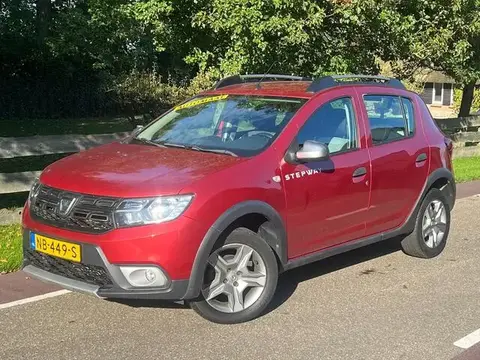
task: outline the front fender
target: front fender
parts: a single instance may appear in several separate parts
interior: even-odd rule
[[[230,208],[223,213],[208,230],[201,243],[196,255],[189,281],[188,289],[184,299],[195,298],[199,296],[208,258],[221,234],[236,220],[245,215],[252,214],[259,214],[264,216],[268,221],[267,225],[261,227],[261,232],[267,242],[275,252],[283,265],[287,263],[287,237],[284,223],[279,213],[271,206],[265,202],[252,200],[239,203]]]

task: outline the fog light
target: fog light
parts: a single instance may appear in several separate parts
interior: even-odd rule
[[[120,266],[121,271],[125,277],[129,284],[135,287],[163,287],[167,285],[168,281],[167,277],[162,271],[162,270],[156,267],[149,267],[127,266]]]
[[[145,272],[145,276],[146,280],[150,283],[154,281],[156,278],[156,276],[154,272],[150,269],[146,269]]]

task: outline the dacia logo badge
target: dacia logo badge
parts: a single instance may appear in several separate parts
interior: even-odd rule
[[[58,211],[59,215],[64,216],[68,215],[71,210],[76,202],[76,198],[71,196],[61,197],[59,204]]]

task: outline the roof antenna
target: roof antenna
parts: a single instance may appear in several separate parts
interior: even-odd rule
[[[267,71],[267,72],[263,74],[262,78],[258,81],[256,85],[256,89],[259,90],[261,88],[260,83],[265,79],[266,75],[268,75],[270,71],[273,67],[277,61],[274,61],[270,66]]]

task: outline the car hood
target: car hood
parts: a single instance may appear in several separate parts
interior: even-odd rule
[[[176,194],[184,187],[211,174],[232,166],[245,159],[225,155],[195,151],[177,148],[163,148],[139,144],[132,144],[112,143],[72,155],[62,159],[48,166],[41,174],[40,182],[48,186],[70,191],[88,194],[119,197],[140,197]]]

